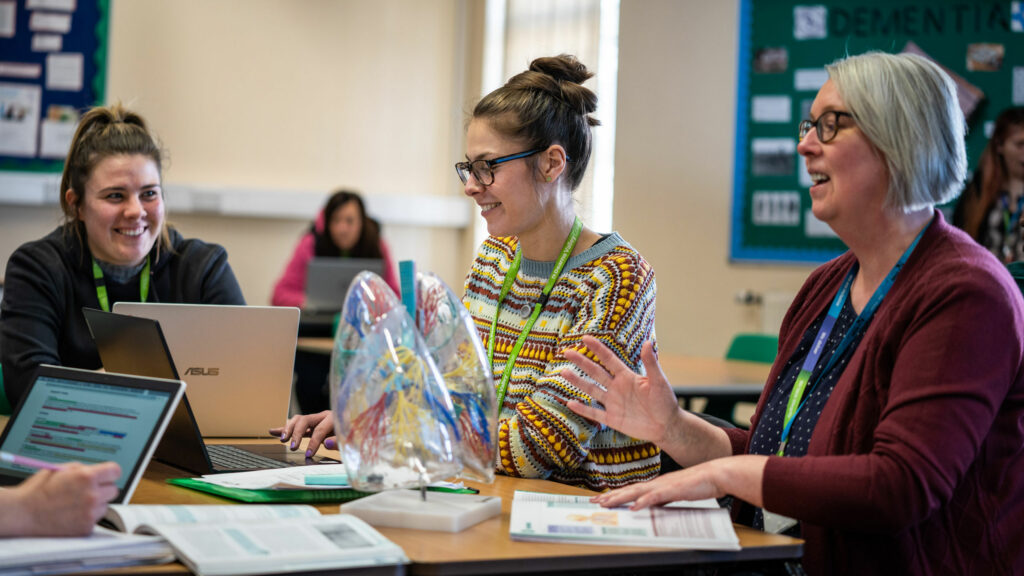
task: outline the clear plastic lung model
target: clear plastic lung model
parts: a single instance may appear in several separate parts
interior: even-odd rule
[[[448,287],[432,274],[420,275],[418,282],[418,328],[390,288],[376,274],[365,272],[356,277],[349,290],[334,346],[330,376],[331,402],[342,460],[346,465],[350,481],[356,489],[373,491],[420,486],[458,475],[489,482],[494,480],[494,437],[497,414],[493,384],[480,341],[464,308]]]
[[[417,325],[441,373],[454,405],[459,441],[459,453],[463,466],[462,477],[493,483],[496,458],[495,439],[498,412],[493,379],[481,341],[471,318],[463,304],[449,287],[431,272],[418,275]]]

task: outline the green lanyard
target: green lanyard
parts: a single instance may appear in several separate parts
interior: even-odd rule
[[[570,232],[540,297],[533,307],[533,311],[517,340],[507,359],[497,391],[497,405],[500,412],[507,390],[513,366],[533,326],[547,302],[548,298],[566,263],[573,251],[580,235],[582,228],[582,221],[577,217]],[[488,357],[489,363],[493,369],[493,360],[496,330],[501,305],[515,280],[521,263],[521,250],[517,249],[514,259],[509,269],[506,273],[490,329],[488,341]]]
[[[109,300],[102,271],[95,259],[93,257],[92,261],[93,275],[97,296],[101,309],[106,312],[110,311]],[[148,255],[141,274],[140,281],[140,302],[146,302],[149,293],[150,275],[150,261]]]

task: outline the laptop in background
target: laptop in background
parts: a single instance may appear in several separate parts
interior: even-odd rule
[[[114,503],[128,503],[184,394],[185,383],[176,379],[164,379],[97,372],[64,367],[41,365],[33,382],[10,418],[0,438],[0,451],[45,461],[60,463],[75,461],[85,464],[113,461],[120,465],[122,474],[116,483],[119,491]],[[0,460],[0,485],[16,485],[36,471],[32,468]]]
[[[298,308],[277,307],[119,302],[114,304],[113,312],[158,320],[174,364],[182,379],[189,383],[189,399],[198,425],[206,437],[242,437],[265,438],[269,428],[281,426],[288,419],[299,316]]]
[[[383,259],[342,258],[323,258],[312,258],[308,263],[306,279],[304,314],[334,314],[341,310],[351,282],[361,271],[369,271],[381,275],[383,271]]]
[[[264,469],[336,461],[316,457],[307,459],[303,453],[289,450],[283,445],[252,445],[206,444],[186,393],[174,413],[166,432],[154,455],[158,460],[197,474],[202,474]],[[160,377],[167,375],[176,379],[177,371],[159,323],[152,319],[82,308],[105,370],[110,371]]]

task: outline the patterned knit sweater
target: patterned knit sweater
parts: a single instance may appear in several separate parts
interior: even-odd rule
[[[660,470],[659,448],[577,416],[565,406],[569,399],[590,402],[590,398],[559,375],[564,368],[578,369],[564,358],[562,350],[572,347],[593,358],[580,339],[587,333],[611,348],[633,370],[642,374],[641,347],[646,340],[655,338],[655,279],[652,267],[615,232],[569,260],[516,360],[499,417],[499,472],[512,476],[548,479],[600,491],[654,478]],[[489,237],[481,246],[466,281],[464,303],[474,319],[485,348],[501,287],[519,244],[516,237]],[[555,264],[523,259],[516,279],[500,309],[492,369],[497,384],[512,349]]]

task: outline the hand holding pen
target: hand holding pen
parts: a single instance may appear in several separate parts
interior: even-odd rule
[[[51,462],[7,452],[0,452],[0,462],[6,462],[15,465],[33,469],[34,470],[58,470],[62,468],[64,464]]]
[[[95,523],[105,513],[108,502],[120,493],[116,483],[122,472],[117,463],[109,462],[93,465],[84,465],[77,463],[57,464],[0,452],[0,459],[39,470],[13,489],[0,492],[0,537],[19,536],[81,536],[90,534]]]

